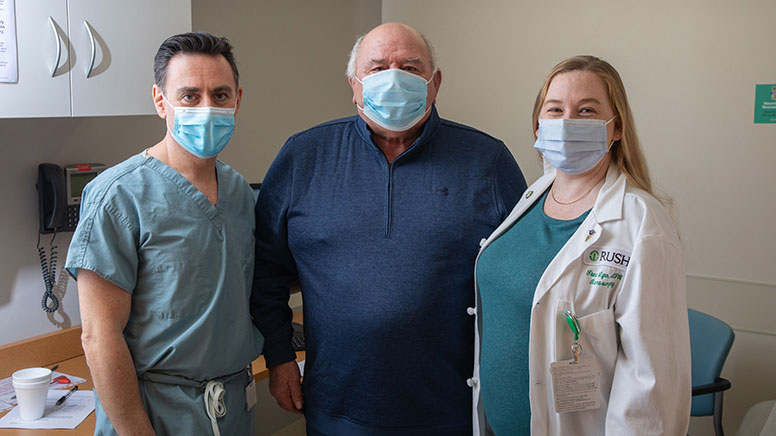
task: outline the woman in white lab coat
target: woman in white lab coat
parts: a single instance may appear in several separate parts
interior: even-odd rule
[[[654,195],[622,81],[613,66],[593,56],[579,56],[562,61],[549,74],[537,98],[532,118],[537,138],[535,145],[544,158],[545,174],[529,187],[505,222],[483,243],[475,268],[477,307],[468,311],[476,317],[474,376],[467,381],[473,389],[474,434],[519,435],[685,435],[689,421],[691,394],[690,353],[682,247],[670,214]]]

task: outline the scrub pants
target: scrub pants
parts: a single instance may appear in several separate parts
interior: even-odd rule
[[[139,386],[142,400],[157,436],[198,435],[206,436],[213,434],[210,418],[207,416],[204,400],[204,389],[195,387],[152,382],[139,378]],[[245,388],[253,377],[246,371],[241,371],[239,375],[224,380],[226,415],[216,420],[222,436],[253,436],[255,424],[254,408],[246,410]],[[96,419],[95,436],[118,436],[98,400],[95,390],[95,409]]]

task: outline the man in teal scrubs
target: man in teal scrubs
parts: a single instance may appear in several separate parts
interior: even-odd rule
[[[230,139],[242,92],[230,44],[226,39],[202,33],[188,33],[167,38],[155,56],[153,97],[158,115],[167,122],[167,135],[158,143],[101,174],[84,189],[80,222],[71,241],[66,268],[77,279],[83,332],[82,341],[96,390],[96,435],[253,435],[255,392],[249,363],[259,355],[264,340],[251,322],[248,306],[254,262],[254,219],[252,190],[244,178],[216,157]]]

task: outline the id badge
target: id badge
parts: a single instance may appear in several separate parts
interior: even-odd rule
[[[551,374],[555,409],[556,413],[574,412],[597,409],[601,406],[600,383],[600,371],[596,359],[592,356],[582,356],[577,361],[573,359],[553,362],[550,367]]]
[[[250,411],[255,405],[257,403],[256,386],[255,380],[251,377],[250,383],[246,386],[245,390],[246,406],[246,410]]]

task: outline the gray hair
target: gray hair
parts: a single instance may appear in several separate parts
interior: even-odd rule
[[[356,77],[356,57],[361,43],[365,35],[361,35],[356,40],[350,52],[346,70],[346,76],[350,79]],[[434,73],[439,69],[439,61],[435,49],[428,39],[422,34],[420,34],[430,54],[431,68]]]

